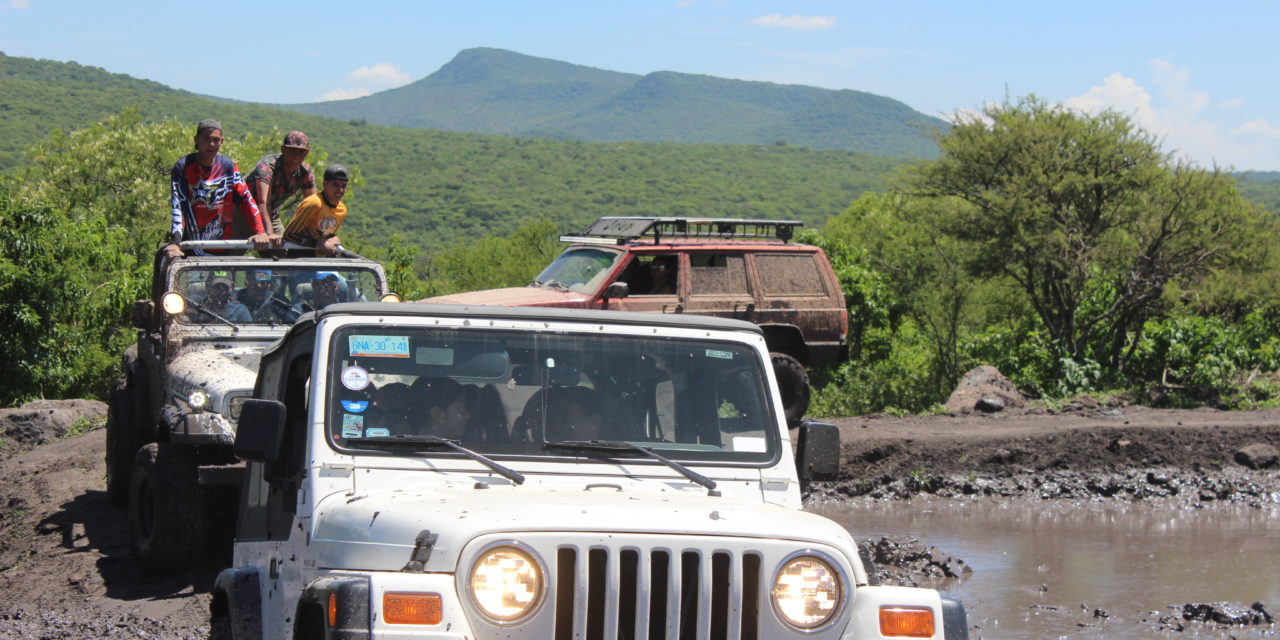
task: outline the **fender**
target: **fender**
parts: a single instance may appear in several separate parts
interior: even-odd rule
[[[298,602],[298,609],[295,619],[295,637],[321,638],[328,640],[348,640],[367,639],[371,636],[370,603],[371,591],[368,579],[363,577],[333,577],[318,578],[305,587]],[[332,595],[336,608],[330,625],[329,601]]]

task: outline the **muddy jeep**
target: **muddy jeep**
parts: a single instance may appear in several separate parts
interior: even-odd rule
[[[189,255],[175,260],[159,260],[153,276],[152,299],[136,302],[133,321],[138,330],[137,341],[123,353],[122,370],[108,404],[106,458],[108,495],[115,504],[127,505],[138,561],[150,567],[174,568],[198,564],[221,516],[233,506],[243,471],[231,451],[242,402],[251,395],[261,352],[305,313],[337,301],[378,300],[388,295],[384,273],[379,264],[360,258],[271,259],[248,256]],[[201,246],[245,247],[242,241],[183,243],[188,255]]]
[[[964,606],[929,589],[875,585],[852,537],[842,525],[802,509],[802,482],[839,470],[839,436],[835,426],[804,422],[792,434],[783,418],[763,329],[751,323],[705,316],[435,304],[342,304],[303,318],[263,354],[253,398],[244,402],[235,454],[248,462],[231,566],[216,577],[211,600],[211,638],[469,638],[475,640],[569,638],[834,640],[840,638],[966,638]]]
[[[746,320],[763,327],[789,422],[797,423],[809,405],[808,367],[830,366],[843,358],[848,319],[843,292],[824,252],[818,247],[790,242],[799,221],[629,217],[601,217],[581,235],[560,237],[571,245],[528,286],[456,294],[427,299],[436,302],[603,309],[669,314],[694,314]]]

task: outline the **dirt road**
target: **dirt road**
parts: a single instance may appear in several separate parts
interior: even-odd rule
[[[996,500],[1008,495],[1038,495],[1048,486],[1057,487],[1046,498],[1070,497],[1074,492],[1113,499],[1232,500],[1280,510],[1280,470],[1252,470],[1235,462],[1236,452],[1250,445],[1280,447],[1280,412],[1156,411],[1147,409],[1084,406],[1056,415],[1021,414],[998,417],[856,418],[836,420],[842,432],[844,468],[842,479],[819,487],[817,494],[828,499],[898,498],[921,492]],[[8,441],[0,450],[0,638],[148,638],[166,640],[206,637],[209,587],[226,558],[181,574],[151,574],[136,568],[131,559],[125,512],[109,503],[103,486],[104,431],[100,429],[26,450]]]

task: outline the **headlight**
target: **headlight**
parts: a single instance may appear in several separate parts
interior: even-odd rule
[[[843,577],[830,562],[814,555],[798,555],[785,561],[779,569],[773,582],[772,599],[775,610],[783,621],[799,630],[812,631],[832,621],[841,609],[845,593]]]
[[[401,297],[397,294],[393,293],[384,294],[380,299],[381,302],[385,302],[396,303],[402,302]]]
[[[186,304],[183,296],[176,292],[171,291],[164,294],[161,299],[161,305],[164,312],[170,315],[177,315],[183,312]]]
[[[543,569],[539,561],[529,553],[514,546],[498,546],[487,551],[477,559],[471,569],[468,587],[474,603],[484,615],[499,623],[512,623],[532,613],[540,602],[544,590]]]
[[[210,397],[208,393],[202,390],[197,389],[190,392],[187,398],[188,405],[193,410],[202,410],[207,408],[210,400]]]

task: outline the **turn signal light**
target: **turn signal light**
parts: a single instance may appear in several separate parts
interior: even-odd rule
[[[933,610],[925,607],[889,606],[879,608],[879,618],[881,635],[891,637],[930,638],[934,636],[935,630]]]
[[[431,593],[388,592],[384,594],[382,612],[385,622],[393,624],[411,624],[432,625],[439,624],[442,619],[442,600],[439,594]]]

